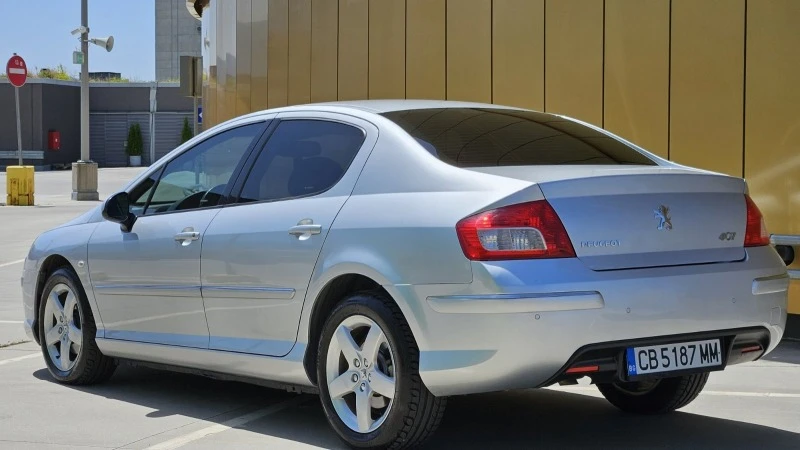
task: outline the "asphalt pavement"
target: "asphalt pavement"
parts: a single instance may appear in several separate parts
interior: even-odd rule
[[[245,384],[212,380],[196,376],[123,365],[105,385],[76,388],[55,384],[47,371],[38,346],[25,340],[19,281],[21,265],[30,244],[39,233],[88,210],[97,203],[70,201],[71,175],[69,171],[36,173],[36,207],[0,207],[0,449],[220,449],[283,449],[344,448],[328,425],[316,396],[298,395]],[[783,341],[779,349],[758,362],[735,366],[712,375],[699,399],[675,414],[643,418],[620,413],[603,399],[594,387],[584,384],[550,389],[515,391],[451,398],[441,427],[427,448],[485,449],[490,448],[641,448],[800,449],[800,342]],[[100,198],[105,198],[121,187],[141,169],[100,169]],[[5,174],[0,171],[0,203],[5,200]]]

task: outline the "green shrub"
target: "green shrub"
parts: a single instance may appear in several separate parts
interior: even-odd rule
[[[185,143],[193,137],[193,131],[189,124],[188,118],[184,117],[182,130],[181,133],[181,144]]]
[[[133,123],[129,128],[126,146],[125,151],[128,156],[141,156],[143,151],[143,141],[142,137],[141,128],[138,123]]]

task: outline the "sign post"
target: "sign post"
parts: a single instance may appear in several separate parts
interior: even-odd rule
[[[22,147],[20,114],[19,97],[19,88],[25,85],[27,78],[27,67],[25,61],[21,57],[14,53],[12,57],[8,60],[6,68],[6,73],[10,82],[15,88],[16,119],[18,152],[18,158],[19,166],[23,166],[23,158]]]
[[[18,166],[7,166],[6,171],[6,179],[7,205],[30,206],[34,205],[34,166],[24,166],[22,146],[19,94],[19,88],[25,85],[28,73],[26,62],[15,53],[7,62],[6,73],[9,81],[15,89],[16,123],[17,128]]]

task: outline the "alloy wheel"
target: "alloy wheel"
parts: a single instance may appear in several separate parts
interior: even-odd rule
[[[326,361],[326,381],[330,397],[335,411],[344,424],[352,430],[361,433],[369,433],[380,427],[386,419],[392,407],[396,392],[395,359],[385,333],[375,321],[363,315],[354,315],[346,318],[338,325],[329,346]]]
[[[66,372],[74,367],[79,358],[82,346],[82,320],[75,293],[65,284],[59,283],[53,287],[47,297],[44,315],[44,338],[49,358],[55,367],[60,370]]]

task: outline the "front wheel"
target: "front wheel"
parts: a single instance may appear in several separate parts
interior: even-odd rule
[[[40,302],[39,313],[39,334],[42,351],[49,371],[56,380],[64,384],[85,385],[102,382],[111,377],[116,367],[115,361],[101,353],[95,341],[96,326],[91,309],[78,277],[71,268],[65,267],[54,271],[45,284]]]
[[[400,449],[419,445],[431,435],[438,426],[445,408],[445,399],[436,397],[427,390],[419,375],[419,351],[408,325],[398,307],[382,293],[355,294],[343,301],[328,317],[321,336],[317,365],[317,371],[321,401],[329,422],[340,437],[351,447],[375,449]]]
[[[706,372],[676,377],[643,381],[631,382],[598,383],[597,387],[605,398],[616,407],[626,412],[641,414],[661,414],[673,411],[687,405],[697,397],[706,384],[709,374]]]

